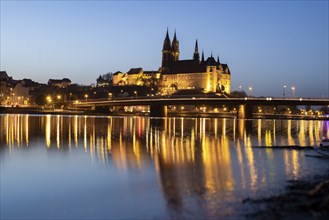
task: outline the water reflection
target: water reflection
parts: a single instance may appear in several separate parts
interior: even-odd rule
[[[37,138],[44,138],[47,148],[55,147],[59,149],[73,146],[78,147],[82,145],[91,156],[99,155],[101,160],[105,160],[106,155],[116,151],[124,154],[130,146],[135,159],[139,160],[140,154],[144,150],[153,158],[160,154],[163,160],[178,164],[195,163],[195,153],[199,152],[202,159],[208,162],[217,161],[219,156],[222,162],[230,163],[230,141],[238,148],[256,146],[290,145],[313,146],[318,145],[322,138],[328,138],[329,134],[328,127],[328,121],[320,121],[288,120],[284,121],[259,119],[255,121],[245,120],[211,118],[198,118],[192,119],[180,118],[152,119],[140,117],[112,117],[104,118],[100,117],[49,115],[44,116],[14,115],[1,115],[1,147],[15,147],[28,146],[31,141]],[[238,156],[241,162],[241,151]]]
[[[8,148],[10,153],[21,147],[31,148],[35,142],[42,140],[48,150],[56,150],[70,153],[73,148],[81,149],[88,154],[92,163],[96,162],[105,166],[112,165],[118,170],[142,170],[151,164],[155,168],[158,180],[169,209],[174,213],[180,213],[184,210],[187,203],[191,210],[199,215],[210,217],[218,216],[223,202],[217,198],[225,198],[225,202],[232,201],[241,190],[252,192],[270,184],[281,174],[277,172],[277,166],[283,166],[283,171],[289,178],[297,178],[301,173],[302,160],[298,151],[275,151],[270,148],[260,151],[253,146],[293,145],[310,146],[318,145],[323,137],[329,138],[328,121],[259,120],[243,120],[219,118],[165,118],[123,117],[69,116],[55,115],[38,116],[26,115],[1,115],[0,152]],[[226,207],[221,216],[231,215],[234,210]],[[202,209],[196,209],[199,200],[203,201]],[[282,154],[277,158],[274,154]]]

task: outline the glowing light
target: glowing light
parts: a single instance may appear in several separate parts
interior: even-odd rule
[[[45,129],[46,127],[45,136],[46,142],[46,146],[49,148],[51,144],[51,115],[46,115],[46,124]]]

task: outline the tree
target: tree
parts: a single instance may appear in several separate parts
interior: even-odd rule
[[[108,73],[102,75],[102,78],[107,81],[112,81],[113,75],[113,73],[112,72],[108,72]]]

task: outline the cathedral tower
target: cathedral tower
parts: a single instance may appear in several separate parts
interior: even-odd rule
[[[168,28],[167,30],[166,37],[164,41],[162,52],[162,68],[168,68],[170,65],[173,59],[172,54],[171,44],[168,32]]]
[[[193,56],[193,60],[196,60],[194,61],[200,62],[200,58],[198,50],[198,42],[196,39],[195,48],[194,55]]]
[[[176,36],[176,32],[175,30],[174,37],[172,43],[172,51],[173,61],[178,61],[179,59],[179,53],[180,55],[179,48],[179,41],[178,41]]]

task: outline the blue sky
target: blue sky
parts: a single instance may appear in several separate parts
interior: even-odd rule
[[[192,59],[195,39],[198,39],[199,51],[204,50],[206,57],[212,53],[215,57],[219,56],[221,61],[229,65],[232,75],[232,90],[237,90],[240,84],[245,91],[249,86],[253,86],[253,95],[262,96],[282,96],[283,85],[287,85],[286,95],[292,95],[291,87],[296,86],[295,95],[305,97],[328,97],[329,77],[328,62],[329,58],[328,39],[328,1],[160,1],[1,1],[1,47],[0,68],[16,79],[30,78],[39,82],[47,82],[49,78],[59,78],[68,77],[75,83],[88,85],[95,82],[98,76],[107,72],[126,71],[133,67],[142,67],[146,70],[158,70],[161,64],[161,50],[167,26],[172,40],[175,28],[180,42],[180,59]]]

